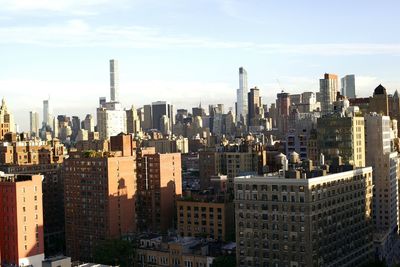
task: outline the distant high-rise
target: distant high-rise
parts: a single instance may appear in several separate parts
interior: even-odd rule
[[[346,75],[345,77],[341,78],[341,94],[348,97],[349,98],[356,98],[355,89],[355,75],[351,74],[353,75]]]
[[[106,102],[106,97],[100,97],[99,100],[99,106],[102,107],[107,101]]]
[[[325,73],[323,79],[320,79],[320,92],[321,108],[322,114],[326,114],[332,111],[333,111],[333,107],[332,103],[337,100],[336,99],[337,94],[338,90],[338,79],[337,75]]]
[[[83,122],[83,128],[89,132],[94,132],[94,120],[92,115],[91,114],[87,114],[84,121]]]
[[[290,99],[290,94],[288,93],[282,92],[277,94],[276,105],[277,111],[275,114],[275,118],[278,129],[281,134],[286,134],[289,128],[289,124],[288,126],[289,121],[290,109],[291,104]]]
[[[152,108],[152,106],[150,105],[144,105],[143,110],[143,119],[142,126],[143,130],[149,130],[149,129],[153,128]]]
[[[118,62],[115,60],[110,60],[110,95],[111,99],[110,102],[105,102],[105,98],[100,98],[100,106],[97,110],[97,130],[99,133],[101,139],[106,140],[112,136],[117,135],[121,133],[126,133],[126,114],[118,100],[119,98],[119,92],[118,69]]]
[[[170,104],[164,101],[158,101],[152,103],[152,112],[153,128],[156,129],[161,130],[162,128],[166,128],[162,124],[162,122],[165,122],[165,117],[163,120],[162,118],[164,114],[169,120],[169,129],[172,129],[173,121],[173,106]]]
[[[50,103],[50,99],[43,101],[43,125],[46,126],[52,127],[53,121],[52,108]]]
[[[0,110],[0,140],[2,140],[5,134],[9,132],[14,132],[14,126],[13,117],[8,110],[7,106],[5,102],[5,99],[3,98],[1,103]]]
[[[114,59],[111,59],[110,62],[110,92],[111,102],[118,102],[119,100],[119,74],[118,69],[119,71],[118,65],[118,61]]]
[[[256,87],[249,90],[251,91],[248,94],[248,125],[251,126],[258,125],[258,123],[256,123],[256,116],[259,111],[261,104],[260,90]]]
[[[38,137],[39,135],[39,114],[38,112],[30,111],[30,132],[32,136]]]
[[[241,122],[246,125],[247,124],[248,106],[247,97],[248,89],[247,76],[247,72],[243,67],[239,67],[239,89],[237,89],[237,105],[236,120],[237,122]]]
[[[127,127],[127,133],[137,134],[141,130],[140,127],[140,119],[138,115],[137,109],[132,104],[131,109],[127,110],[126,109]]]

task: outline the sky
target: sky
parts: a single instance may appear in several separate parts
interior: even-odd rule
[[[264,103],[270,104],[281,90],[291,93],[319,90],[319,80],[325,72],[338,74],[340,78],[347,74],[356,74],[356,95],[369,96],[380,82],[391,93],[400,87],[400,18],[399,14],[400,2],[393,0],[342,0],[332,1],[302,0],[162,0],[0,0],[0,97],[4,97],[21,130],[29,130],[29,110],[37,110],[42,118],[42,100],[50,98],[55,115],[62,114],[83,116],[88,113],[95,114],[99,96],[109,96],[109,59],[119,60],[121,101],[124,107],[139,107],[157,100],[166,100],[180,108],[189,108],[195,106],[222,103],[227,107],[233,107],[238,86],[238,69],[241,65],[247,70],[249,87],[257,86],[260,90]]]

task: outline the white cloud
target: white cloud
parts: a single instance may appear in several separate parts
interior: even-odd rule
[[[78,10],[100,6],[111,3],[115,3],[115,0],[0,0],[0,5],[2,6],[2,10],[12,11],[16,12],[17,11],[71,11]]]
[[[273,54],[274,53],[288,54],[332,56],[341,55],[374,55],[379,54],[396,55],[400,55],[400,44],[396,43],[383,44],[373,43],[343,43],[337,44],[325,43],[317,44],[313,43],[309,44],[271,44],[248,42],[225,41],[203,37],[196,37],[184,35],[172,35],[163,33],[161,29],[136,26],[119,26],[115,25],[99,26],[94,26],[89,24],[83,20],[73,19],[60,24],[52,24],[40,26],[24,26],[0,27],[0,44],[23,44],[47,46],[62,47],[82,47],[145,48],[161,49],[168,48],[199,48],[222,49],[248,49],[263,53]]]

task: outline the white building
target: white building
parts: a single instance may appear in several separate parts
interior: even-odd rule
[[[337,75],[325,73],[323,79],[320,79],[320,88],[321,108],[322,114],[326,114],[334,110],[332,104],[335,100],[336,102],[336,97],[338,90],[338,82]]]
[[[248,92],[247,73],[247,72],[243,67],[239,67],[239,89],[237,89],[237,104],[236,121],[238,122],[242,122],[246,125],[247,124],[246,119],[247,121],[248,111],[248,101],[247,96]]]
[[[393,150],[393,134],[392,124],[389,116],[384,116],[373,113],[365,116],[366,130],[366,162],[368,166],[372,166],[374,171],[373,181],[374,187],[373,194],[373,215],[375,231],[374,232],[374,240],[375,250],[379,258],[384,261],[390,266],[395,263],[393,257],[396,249],[397,235],[399,220],[398,191],[398,179],[399,171],[398,166],[399,162],[398,153]]]
[[[122,108],[121,104],[117,102],[107,102],[101,107],[97,109],[97,129],[100,135],[100,139],[106,140],[113,136],[117,135],[121,133],[126,133],[126,112]]]
[[[351,74],[353,75],[346,75],[345,77],[341,78],[341,94],[348,97],[349,98],[356,98],[355,89],[355,75]]]
[[[34,111],[30,111],[30,133],[32,136],[39,137],[39,129],[40,131],[39,122],[39,113]]]
[[[112,59],[110,62],[110,92],[111,102],[102,102],[100,107],[97,110],[97,131],[99,132],[100,138],[104,140],[108,139],[112,136],[127,132],[127,126],[126,113],[123,109],[121,103],[118,102],[119,93],[118,70],[118,65],[117,61]]]

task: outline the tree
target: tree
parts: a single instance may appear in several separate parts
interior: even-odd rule
[[[236,265],[236,260],[234,256],[232,255],[222,255],[224,256],[220,256],[216,258],[215,258],[212,264],[213,267],[235,267]]]
[[[111,240],[105,240],[100,243],[96,248],[94,252],[94,259],[95,263],[107,265],[120,266],[122,267],[133,266],[134,256],[134,248],[130,241],[116,239]]]

